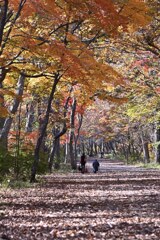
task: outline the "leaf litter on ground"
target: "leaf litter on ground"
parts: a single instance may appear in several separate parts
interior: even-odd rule
[[[84,174],[78,173],[55,173],[51,175],[44,176],[41,183],[30,188],[16,189],[0,189],[0,239],[29,240],[78,239],[90,240],[105,239],[126,239],[158,240],[160,236],[160,170],[154,170],[131,167],[120,164],[111,164],[113,163],[103,159],[100,162],[101,166],[100,170],[97,174],[93,174],[91,168],[91,160],[88,164],[89,172]]]

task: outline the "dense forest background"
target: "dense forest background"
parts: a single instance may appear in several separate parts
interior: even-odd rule
[[[140,162],[146,163],[150,162],[160,164],[160,96],[159,63],[160,49],[159,28],[160,22],[158,0],[148,0],[144,1],[136,0],[87,0],[83,1],[69,0],[2,0],[0,4],[0,181],[4,181],[6,177],[25,180],[30,178],[31,183],[36,180],[36,174],[50,172],[54,169],[76,169],[78,158],[84,152],[89,156],[94,156],[102,153],[107,157],[123,158],[127,163]]]

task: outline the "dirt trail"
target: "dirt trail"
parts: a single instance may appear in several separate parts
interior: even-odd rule
[[[95,158],[88,158],[87,161],[87,167],[88,167],[90,172],[92,172],[92,163],[94,159],[97,159],[100,163],[100,170],[101,174],[103,172],[107,172],[114,171],[114,172],[118,171],[122,172],[120,171],[131,171],[129,172],[136,171],[143,171],[147,170],[141,167],[136,167],[132,165],[125,165],[122,161],[109,159]],[[154,169],[150,169],[150,171],[155,171]]]
[[[0,235],[3,239],[26,240],[33,240],[76,239],[92,240],[115,239],[133,239],[131,240],[140,239],[145,240],[160,239],[160,171],[151,169],[149,170],[123,165],[120,161],[100,160],[100,171],[96,174],[92,173],[92,159],[89,159],[87,163],[89,173],[82,174],[80,173],[54,174],[44,177],[42,183],[32,188],[24,189],[12,189],[0,190]]]

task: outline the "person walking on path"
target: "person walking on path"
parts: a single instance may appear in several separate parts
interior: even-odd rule
[[[85,154],[83,153],[81,157],[80,163],[81,165],[81,172],[84,173],[85,172],[86,158]]]
[[[93,168],[93,172],[96,173],[99,169],[100,164],[99,163],[97,159],[95,160],[94,160],[92,164]]]

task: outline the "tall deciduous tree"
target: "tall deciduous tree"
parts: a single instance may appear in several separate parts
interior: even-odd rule
[[[5,1],[1,3],[0,7],[3,13],[0,21],[1,64],[1,83],[6,77],[7,72],[14,73],[22,73],[27,78],[31,78],[33,82],[37,78],[50,79],[49,90],[50,88],[50,95],[48,99],[48,104],[44,119],[43,125],[40,131],[34,153],[35,159],[32,167],[31,182],[35,181],[35,177],[39,160],[39,152],[48,124],[52,101],[55,93],[56,87],[63,81],[72,85],[78,83],[89,89],[92,85],[92,91],[96,92],[98,87],[102,87],[110,83],[113,86],[124,84],[121,75],[116,72],[111,66],[97,62],[93,53],[89,48],[100,38],[104,40],[110,37],[115,37],[122,30],[129,28],[135,29],[140,25],[144,25],[148,20],[146,16],[146,9],[144,4],[139,0],[133,1],[123,1],[123,6],[119,1],[103,0],[86,0],[82,2],[74,0],[69,1],[33,0],[23,0],[19,1],[15,0]],[[136,18],[134,15],[136,12]]]

